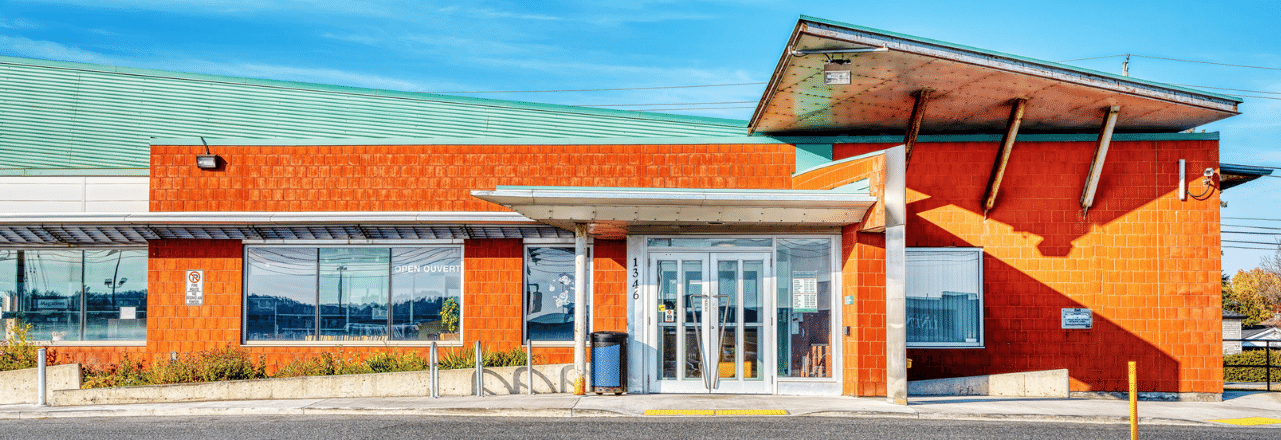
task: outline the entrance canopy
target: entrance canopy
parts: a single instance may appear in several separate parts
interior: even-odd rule
[[[865,193],[846,193],[823,190],[776,190],[565,187],[501,186],[491,191],[471,191],[475,197],[507,207],[531,219],[572,231],[574,224],[585,223],[594,237],[608,239],[620,239],[631,233],[728,232],[829,232],[842,226],[858,223],[877,199]]]

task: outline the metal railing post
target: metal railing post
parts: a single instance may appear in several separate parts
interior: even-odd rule
[[[439,398],[438,354],[438,344],[434,340],[431,345],[429,360],[429,373],[431,384],[430,397]]]
[[[38,359],[37,360],[37,406],[46,406],[46,348],[39,348],[37,352]]]
[[[476,396],[483,397],[484,393],[483,386],[483,356],[481,342],[476,340],[475,347],[475,362],[476,374],[475,378],[476,386],[475,388]]]
[[[1273,391],[1271,386],[1272,382],[1271,378],[1272,368],[1272,349],[1271,345],[1272,341],[1266,341],[1265,352],[1265,362],[1266,366],[1265,373],[1265,379],[1266,383],[1267,391]]]
[[[534,384],[533,380],[534,376],[533,371],[532,342],[526,344],[527,370],[527,383],[528,389],[527,394],[534,395]]]

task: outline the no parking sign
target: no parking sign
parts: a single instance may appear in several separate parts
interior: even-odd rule
[[[186,300],[186,305],[193,306],[198,306],[203,304],[203,285],[204,281],[203,270],[188,270],[186,273],[186,288],[185,292]]]

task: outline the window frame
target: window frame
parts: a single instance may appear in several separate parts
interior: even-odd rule
[[[148,246],[128,245],[87,245],[83,246],[60,247],[42,246],[6,246],[2,250],[15,251],[75,251],[80,252],[82,267],[84,264],[84,251],[109,251],[113,250],[126,251],[140,251],[144,257],[148,259],[148,268],[144,271],[146,275],[143,280],[145,286],[144,290],[143,305],[149,304],[150,255]],[[97,340],[31,340],[31,342],[40,345],[71,347],[131,347],[146,346],[149,332],[149,324],[144,324],[143,339]],[[88,300],[84,290],[88,284],[85,279],[86,271],[81,267],[81,289],[78,294],[79,298],[80,316],[79,328],[81,335],[87,334],[88,316]],[[10,331],[3,320],[0,320],[0,341],[8,340]]]
[[[521,304],[520,327],[522,345],[530,345],[534,347],[574,347],[574,339],[563,341],[534,341],[529,339],[528,328],[528,319],[529,307],[527,270],[529,263],[529,248],[575,248],[575,243],[573,239],[524,239],[522,248],[521,285]],[[587,334],[593,332],[593,324],[594,318],[593,309],[596,280],[594,278],[594,265],[595,257],[593,240],[588,239],[586,248],[587,258],[586,276],[589,281],[586,294],[587,327]]]
[[[985,279],[984,248],[980,247],[906,247],[905,253],[917,251],[960,253],[977,253],[977,267],[978,325],[976,342],[905,342],[908,349],[985,349],[986,338],[985,329],[986,318],[985,313]],[[905,269],[906,279],[911,279],[913,275]],[[907,287],[905,284],[905,301]],[[904,263],[906,267],[906,257]]]
[[[240,342],[242,346],[270,347],[276,346],[394,346],[426,347],[435,344],[442,347],[462,347],[466,338],[467,285],[466,280],[466,247],[463,240],[453,239],[443,240],[410,240],[402,241],[380,240],[357,243],[306,240],[283,243],[264,241],[245,241],[242,247],[241,281],[241,321]],[[309,248],[318,250],[324,248],[370,248],[390,249],[407,247],[428,247],[457,248],[459,252],[459,304],[460,312],[458,341],[412,341],[391,339],[390,327],[386,340],[356,341],[286,341],[282,340],[262,341],[249,340],[247,336],[248,324],[248,290],[249,277],[247,276],[248,254],[252,248]],[[388,312],[390,320],[393,313],[392,308],[395,288],[391,281],[393,275],[391,271],[392,261],[389,260]],[[320,319],[319,289],[317,290],[316,319]],[[319,277],[319,268],[315,274]]]

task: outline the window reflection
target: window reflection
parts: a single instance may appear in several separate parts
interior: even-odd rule
[[[388,308],[390,250],[385,248],[321,248],[319,252],[320,334],[322,340],[347,341],[378,340],[386,339],[389,325]]]
[[[392,248],[392,305],[393,311],[392,340],[434,340],[455,341],[460,340],[461,317],[461,274],[462,256],[459,248]]]
[[[6,325],[22,322],[32,326],[31,339],[39,341],[77,341],[146,340],[146,323],[147,265],[146,251],[138,249],[93,249],[89,250],[0,250],[0,317]]]
[[[830,239],[777,239],[777,279],[779,324],[778,329],[779,377],[831,377],[831,343],[832,297],[831,268],[832,248]]]
[[[525,280],[525,291],[526,339],[533,341],[573,341],[575,303],[575,251],[573,247],[531,247],[526,249]],[[585,291],[590,292],[590,285],[584,285]],[[591,278],[589,269],[587,279]],[[591,261],[589,252],[588,261]]]
[[[246,340],[256,341],[271,340],[311,340],[316,333],[316,322],[317,248],[249,248],[246,257]]]
[[[246,254],[246,291],[247,299],[245,340],[250,341],[461,341],[462,275],[462,248],[458,246],[434,246],[430,247],[359,247],[337,248],[251,247]]]

